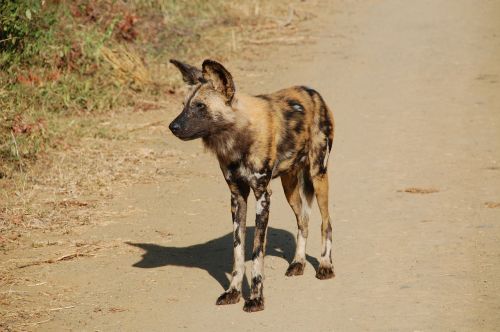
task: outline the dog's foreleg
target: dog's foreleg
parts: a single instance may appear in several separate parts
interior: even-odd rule
[[[260,188],[255,190],[256,204],[256,221],[252,259],[253,263],[250,300],[249,298],[245,303],[244,308],[245,311],[250,312],[259,311],[264,309],[263,285],[264,273],[264,260],[266,241],[266,236],[268,223],[270,203],[270,193],[267,188]]]
[[[245,274],[245,258],[244,254],[245,250],[245,233],[246,225],[247,203],[247,199],[249,191],[249,186],[240,181],[230,182],[228,181],[231,192],[231,210],[233,226],[233,267],[231,281],[229,288],[218,298],[216,303],[217,305],[228,304],[233,304],[239,302],[241,295],[242,282]]]

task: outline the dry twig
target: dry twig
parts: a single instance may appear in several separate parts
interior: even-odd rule
[[[32,266],[40,265],[45,263],[50,264],[56,263],[57,262],[70,260],[79,257],[92,257],[96,255],[90,253],[86,253],[74,252],[76,253],[67,254],[54,259],[43,260],[39,261],[35,261],[24,264],[17,266],[19,268],[24,268]]]
[[[410,187],[403,190],[398,190],[398,192],[403,192],[415,194],[427,194],[439,192],[439,190],[434,188],[424,188]]]

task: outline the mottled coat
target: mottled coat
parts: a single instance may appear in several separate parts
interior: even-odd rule
[[[181,113],[170,125],[171,132],[183,140],[201,138],[205,146],[215,154],[231,193],[231,206],[234,241],[234,263],[230,287],[217,299],[217,304],[237,303],[240,298],[245,266],[244,250],[247,206],[247,198],[251,188],[256,198],[256,224],[252,258],[253,264],[250,298],[245,301],[244,310],[251,312],[264,309],[263,286],[263,270],[271,192],[269,186],[270,180],[280,176],[286,197],[296,216],[298,228],[296,254],[286,273],[287,276],[302,275],[305,264],[305,250],[311,204],[315,195],[322,215],[322,249],[319,268],[316,275],[320,280],[334,277],[331,255],[332,231],[328,206],[328,179],[327,168],[334,135],[333,115],[318,92],[308,87],[296,86],[268,94],[252,96],[237,92],[231,74],[220,64],[211,60],[204,60],[201,70],[175,60],[170,61],[181,71],[184,80],[190,88]]]

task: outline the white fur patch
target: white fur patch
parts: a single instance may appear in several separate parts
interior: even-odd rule
[[[262,253],[258,253],[260,254],[253,260],[252,273],[253,276],[259,275],[263,275],[262,270],[262,265],[261,263],[263,259]]]
[[[242,167],[239,167],[238,171],[241,177],[245,178],[246,179],[250,179],[253,175],[253,174],[250,169],[246,168],[248,167],[240,166]]]
[[[263,212],[264,208],[262,204],[265,200],[265,194],[261,194],[263,195],[257,200],[256,205],[256,214],[259,215]]]
[[[328,266],[331,264],[330,262],[332,247],[332,242],[331,235],[328,235],[328,232],[326,238],[322,238],[322,254],[324,251],[325,255],[320,257],[320,265],[324,266]],[[330,222],[331,224],[331,219]]]
[[[243,260],[243,254],[241,249],[241,245],[239,243],[235,248],[234,250],[235,254],[235,260],[237,263],[241,263]]]
[[[321,256],[319,260],[321,266],[328,266],[331,264],[330,261],[332,246],[332,242],[330,239],[326,239],[325,243],[324,244],[323,251],[321,252],[325,252],[325,256]]]
[[[297,262],[304,262],[305,260],[306,241],[307,239],[303,236],[301,232],[299,230],[297,237],[297,244],[295,256],[294,261]]]
[[[255,173],[253,174],[256,179],[259,179],[265,176],[267,174],[265,173]]]
[[[242,247],[239,243],[234,249],[234,258],[236,275],[232,276],[231,282],[230,284],[230,288],[234,288],[240,290],[241,290],[241,286],[244,275],[245,267],[245,263],[244,256],[242,248]]]

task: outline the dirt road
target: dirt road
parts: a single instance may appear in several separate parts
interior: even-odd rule
[[[337,125],[333,157],[330,163],[333,202],[335,279],[321,282],[313,276],[320,245],[320,218],[315,207],[308,246],[309,262],[302,277],[286,278],[284,273],[293,253],[296,226],[291,209],[287,205],[278,180],[273,183],[265,288],[266,310],[252,315],[242,311],[242,304],[220,307],[213,304],[226,285],[231,267],[231,227],[228,192],[214,157],[202,151],[201,142],[180,142],[164,129],[145,134],[141,143],[152,149],[173,151],[178,161],[174,169],[156,168],[165,175],[160,182],[134,186],[114,198],[110,211],[136,210],[123,217],[112,217],[103,225],[86,229],[78,238],[115,244],[114,249],[105,250],[94,257],[29,268],[45,283],[40,288],[60,287],[68,305],[56,309],[54,319],[32,327],[40,330],[133,331],[219,331],[226,330],[257,331],[491,331],[500,329],[500,209],[489,203],[500,202],[500,5],[499,1],[442,0],[388,1],[333,1],[309,26],[315,45],[272,46],[274,55],[257,63],[232,63],[227,66],[234,70],[238,86],[256,94],[295,84],[307,84],[319,90],[334,110]],[[412,188],[436,191],[431,193],[404,192]],[[161,116],[172,120],[175,111],[169,111]],[[250,208],[248,225],[254,226]]]

